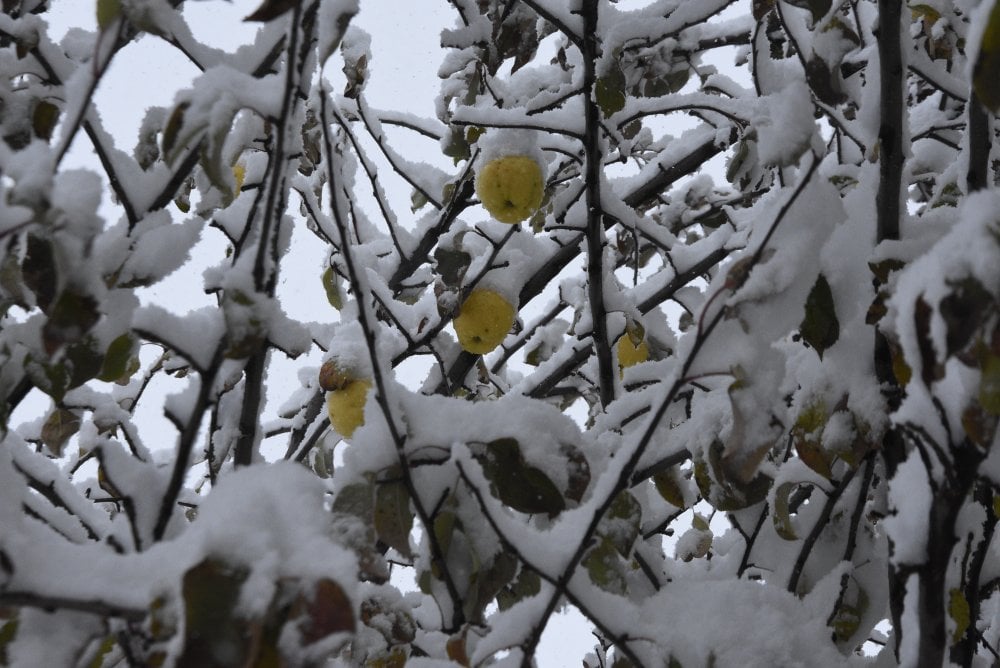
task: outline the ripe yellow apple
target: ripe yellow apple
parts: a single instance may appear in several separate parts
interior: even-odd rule
[[[343,385],[341,389],[330,391],[327,395],[327,408],[331,424],[336,431],[346,438],[350,438],[358,427],[364,424],[364,411],[368,392],[371,387],[371,381],[359,379],[350,381]]]
[[[476,183],[476,191],[486,210],[498,221],[510,224],[519,223],[532,215],[542,202],[544,189],[544,181],[540,165],[532,158],[523,154],[495,159],[484,166],[479,172]]]
[[[633,340],[633,337],[627,333],[619,338],[617,348],[619,368],[621,373],[625,368],[630,367],[649,360],[649,347],[645,338],[640,339],[638,346]]]
[[[453,322],[461,347],[468,352],[476,354],[486,354],[498,346],[510,331],[515,319],[515,307],[496,291],[488,289],[476,289],[468,297],[461,306]]]

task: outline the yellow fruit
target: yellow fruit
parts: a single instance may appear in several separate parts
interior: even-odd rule
[[[364,424],[364,410],[371,383],[366,380],[356,380],[348,382],[342,389],[329,392],[327,396],[327,406],[331,424],[336,431],[346,438],[350,438],[358,427]]]
[[[515,308],[500,293],[487,289],[478,289],[473,291],[460,307],[458,315],[453,322],[461,347],[468,352],[476,354],[486,354],[498,346],[510,331],[515,319]]]
[[[326,360],[321,367],[318,376],[319,386],[326,391],[332,391],[344,389],[350,383],[358,380],[358,373],[350,367],[342,366],[340,360],[335,358]]]
[[[649,348],[646,340],[643,338],[637,347],[631,338],[627,333],[618,340],[618,361],[620,370],[649,360]]]
[[[499,158],[490,162],[480,170],[476,183],[476,191],[486,210],[498,221],[511,224],[518,223],[532,215],[542,202],[544,187],[544,182],[540,166],[533,158],[522,155]]]

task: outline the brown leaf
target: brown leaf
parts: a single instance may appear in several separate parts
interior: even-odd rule
[[[306,616],[306,620],[301,629],[303,641],[307,644],[311,644],[337,632],[354,632],[355,622],[352,603],[340,585],[329,579],[322,579],[316,583],[315,589],[311,600],[305,601],[304,607]]]
[[[63,448],[70,438],[79,430],[81,422],[78,415],[64,408],[60,408],[52,412],[44,423],[41,432],[42,441],[56,457],[61,457]]]

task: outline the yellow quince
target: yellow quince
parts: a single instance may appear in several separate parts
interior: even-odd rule
[[[648,344],[644,336],[634,336],[631,332],[628,332],[619,338],[617,346],[618,362],[621,376],[623,373],[624,369],[649,360],[650,351]]]
[[[488,289],[475,289],[462,304],[453,322],[461,347],[468,352],[475,354],[487,354],[502,342],[513,325],[516,313],[515,307],[498,292]]]
[[[349,381],[339,389],[328,392],[327,397],[327,408],[331,424],[336,431],[346,438],[350,438],[358,427],[364,424],[364,413],[368,392],[372,385],[370,381],[362,379]]]
[[[544,180],[541,168],[536,160],[526,155],[513,155],[492,160],[481,169],[476,180],[476,191],[484,207],[498,221],[510,224],[518,223],[526,219],[534,213],[542,202],[544,190]]]

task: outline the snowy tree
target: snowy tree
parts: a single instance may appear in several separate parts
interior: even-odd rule
[[[575,608],[593,628],[593,647],[572,647],[586,666],[994,665],[1000,658],[1000,445],[1000,207],[992,114],[1000,107],[1000,7],[991,0],[752,0],[448,0],[433,118],[371,105],[365,88],[380,75],[355,0],[267,0],[247,18],[261,26],[249,43],[229,53],[195,39],[182,0],[97,0],[97,30],[72,29],[57,43],[49,33],[47,0],[2,0],[0,55],[0,665],[271,666],[533,665],[544,632],[562,609]],[[93,103],[103,77],[141,39],[182,55],[200,72],[169,106],[148,108],[133,149],[121,146]],[[187,310],[165,305],[154,288],[182,274],[210,301]],[[307,321],[289,314],[297,291],[324,296]],[[92,168],[67,167],[71,145],[93,149]],[[305,260],[303,240],[323,250],[323,262]],[[283,275],[306,276],[310,286],[282,288]],[[410,209],[392,203],[400,188],[412,193]]]

